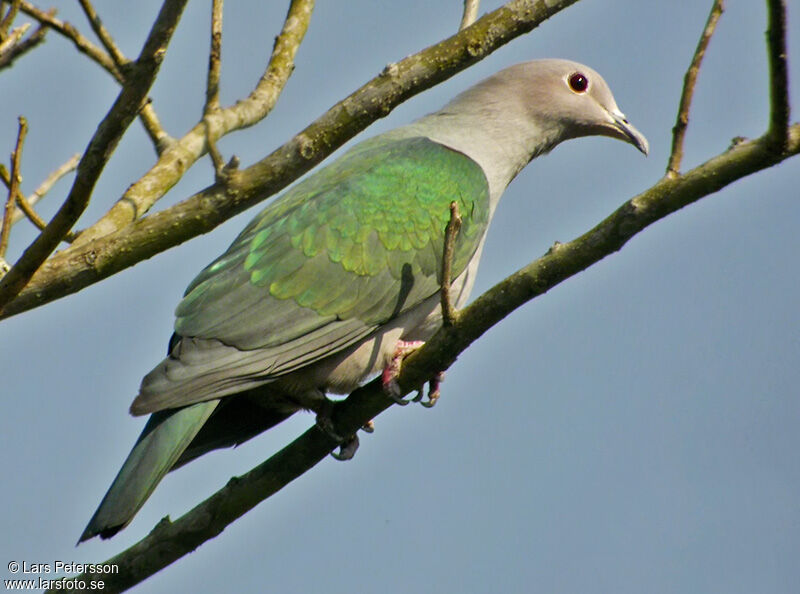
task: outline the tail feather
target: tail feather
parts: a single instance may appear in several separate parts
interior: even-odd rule
[[[98,535],[108,539],[127,525],[153,491],[162,478],[177,462],[219,404],[220,400],[210,400],[178,409],[162,411],[152,415],[118,474],[80,538],[79,543]]]
[[[278,424],[296,412],[296,408],[279,407],[275,408],[268,408],[259,404],[245,393],[234,397],[227,397],[222,399],[219,405],[175,463],[171,470],[178,468],[212,450],[237,446]]]

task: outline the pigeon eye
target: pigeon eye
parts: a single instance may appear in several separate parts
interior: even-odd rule
[[[580,72],[577,72],[569,76],[568,83],[572,91],[579,93],[584,93],[588,89],[589,83],[588,78]]]

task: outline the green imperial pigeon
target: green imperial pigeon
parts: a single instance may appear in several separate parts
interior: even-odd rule
[[[145,377],[130,412],[152,416],[80,539],[111,536],[127,525],[166,473],[211,450],[240,444],[302,409],[314,410],[322,421],[331,409],[326,393],[346,394],[380,371],[396,369],[399,355],[430,337],[441,324],[440,291],[444,230],[450,218],[450,202],[456,202],[463,221],[453,245],[451,300],[457,308],[465,303],[473,285],[489,222],[507,185],[530,161],[568,139],[600,134],[629,142],[646,155],[649,144],[620,111],[604,79],[592,69],[570,61],[550,59],[522,63],[503,70],[457,96],[442,109],[411,124],[359,143],[334,162],[301,181],[258,214],[227,250],[192,281],[176,311],[177,318],[167,357]],[[384,386],[397,397],[392,373],[383,374]]]

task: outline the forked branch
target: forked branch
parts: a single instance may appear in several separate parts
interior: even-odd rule
[[[84,9],[95,31],[111,53],[93,43],[78,31],[74,25],[56,18],[54,10],[47,12],[41,10],[26,0],[22,0],[20,4],[21,10],[45,26],[53,30],[71,41],[80,52],[85,54],[104,69],[121,85],[126,85],[127,66],[131,63],[117,47],[110,35],[102,25],[93,7],[85,0],[81,0]],[[141,107],[139,115],[145,129],[159,153],[169,145],[172,140],[162,127],[152,105],[148,102]]]
[[[237,171],[224,186],[215,185],[176,205],[138,220],[142,211],[179,179],[186,167],[205,150],[205,137],[203,124],[189,135],[186,147],[181,140],[163,156],[170,154],[125,194],[129,200],[116,204],[104,219],[80,235],[73,246],[49,259],[17,300],[6,308],[0,317],[12,315],[74,292],[193,237],[209,231],[227,219],[273,194],[307,171],[364,128],[410,97],[452,76],[571,5],[578,0],[512,0],[502,7],[483,16],[466,30],[387,67],[384,72],[338,103],[283,146],[251,167]],[[221,110],[227,115],[223,125],[245,122],[265,104],[257,95],[251,105],[248,100],[238,103],[233,111]],[[279,60],[279,69],[288,69],[287,56]],[[265,93],[276,91],[267,78]],[[281,43],[280,38],[276,44],[276,53]]]
[[[0,310],[18,295],[34,274],[71,229],[88,204],[95,183],[122,136],[143,105],[166,52],[166,47],[188,0],[166,0],[150,32],[142,50],[113,106],[97,128],[77,168],[78,173],[66,200],[43,231],[26,250],[0,282]]]
[[[267,68],[256,86],[249,96],[232,106],[206,116],[184,136],[172,144],[160,157],[158,161],[143,177],[133,184],[109,211],[97,222],[82,233],[77,243],[82,244],[107,235],[119,230],[140,218],[163,196],[176,184],[188,169],[207,152],[210,140],[211,144],[227,133],[253,125],[264,118],[273,108],[294,68],[294,58],[307,30],[315,0],[292,0],[282,31],[277,37]]]

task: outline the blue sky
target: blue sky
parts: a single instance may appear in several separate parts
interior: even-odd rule
[[[654,225],[614,254],[511,315],[465,352],[450,370],[437,407],[395,407],[380,417],[352,463],[325,461],[192,554],[138,586],[138,593],[181,591],[372,592],[794,592],[800,580],[800,397],[800,233],[800,162],[797,158],[738,182]],[[126,413],[142,376],[161,358],[171,331],[173,310],[190,279],[227,246],[255,211],[248,211],[205,235],[65,299],[0,323],[0,374],[2,378],[0,562],[102,561],[141,539],[164,514],[178,517],[229,480],[256,465],[314,423],[312,415],[300,415],[236,450],[213,453],[166,478],[129,527],[112,540],[73,545],[144,425]],[[537,57],[563,57],[589,64],[607,79],[621,108],[650,141],[649,159],[623,143],[597,138],[569,142],[531,164],[508,189],[489,232],[475,296],[548,249],[583,232],[663,175],[683,77],[711,2],[580,2],[449,81],[409,101],[358,138],[390,129],[436,109],[462,89],[503,67]],[[286,90],[269,120],[222,140],[220,150],[247,165],[264,156],[386,65],[452,34],[459,23],[461,2],[320,2]],[[48,42],[1,75],[0,148],[10,153],[20,113],[30,120],[23,165],[25,193],[85,144],[118,92],[111,78],[51,33]],[[725,150],[734,136],[758,137],[767,125],[764,2],[729,1],[700,74],[686,142],[685,169]],[[209,6],[190,2],[151,95],[168,132],[179,137],[199,119],[203,104]],[[221,100],[224,106],[247,94],[260,75],[286,10],[283,2],[229,2],[225,14]],[[139,124],[134,123],[106,169],[80,227],[92,223],[153,163],[154,153]],[[97,9],[128,55],[136,55],[159,4],[149,1],[123,12],[101,2]],[[212,183],[210,161],[199,162],[162,202],[170,205]],[[800,95],[800,15],[791,11],[789,37],[793,97]],[[13,229],[11,257],[34,236],[23,221]],[[50,217],[69,186],[63,181],[42,204],[42,214]],[[84,23],[71,3],[59,8],[64,19]],[[501,4],[483,1],[481,13]]]

